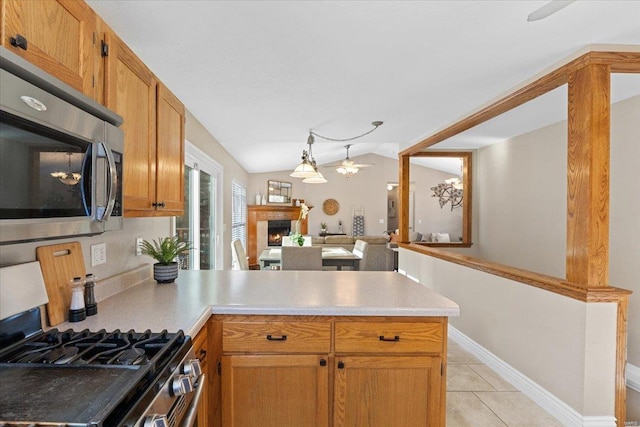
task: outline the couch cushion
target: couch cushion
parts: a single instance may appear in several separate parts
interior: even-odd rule
[[[351,236],[347,236],[337,235],[335,236],[327,236],[326,235],[324,244],[353,244],[355,239]]]
[[[312,236],[312,245],[323,244],[325,243],[325,236]]]
[[[389,240],[388,236],[360,236],[356,239],[362,240],[366,242],[371,245],[374,244],[386,244]]]

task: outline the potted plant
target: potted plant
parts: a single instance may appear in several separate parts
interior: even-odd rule
[[[325,235],[327,232],[327,224],[325,222],[321,222],[320,227],[321,225],[321,235]]]
[[[141,253],[152,257],[157,261],[154,265],[154,279],[159,283],[173,283],[178,276],[178,264],[176,260],[179,255],[187,251],[192,249],[190,242],[182,241],[178,235],[170,237],[159,238],[150,242],[145,239],[140,245]]]

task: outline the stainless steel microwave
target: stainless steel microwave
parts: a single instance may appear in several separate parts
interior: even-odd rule
[[[0,53],[0,244],[4,244],[83,235],[91,235],[122,228],[122,175],[124,143],[123,133],[116,125],[120,117],[18,57],[3,49]]]

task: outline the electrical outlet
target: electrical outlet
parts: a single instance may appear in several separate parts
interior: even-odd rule
[[[104,264],[107,262],[106,249],[106,243],[100,243],[98,244],[91,245],[91,266],[94,267],[98,265]]]
[[[136,256],[140,256],[142,255],[141,246],[143,240],[141,237],[137,237],[136,240],[135,254]]]

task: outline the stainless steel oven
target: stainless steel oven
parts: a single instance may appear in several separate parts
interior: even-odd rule
[[[18,57],[0,48],[0,227],[0,244],[82,235],[91,235],[122,228],[122,173],[124,144],[123,133],[114,123],[122,122],[118,116]]]
[[[39,305],[48,301],[38,262],[0,268],[0,299],[12,303],[0,304],[0,412],[0,426],[144,427],[192,427],[196,419],[199,404],[206,382],[205,376],[195,355],[191,339],[182,332],[118,330],[42,330]]]

